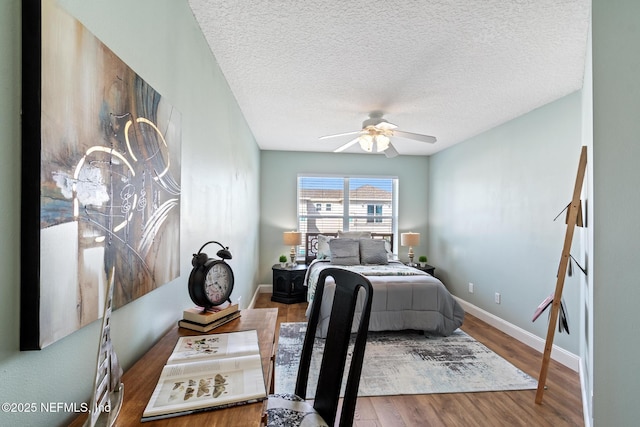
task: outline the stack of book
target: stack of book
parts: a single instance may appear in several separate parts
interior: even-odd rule
[[[230,304],[222,308],[216,307],[205,311],[202,307],[194,307],[183,311],[183,319],[178,322],[180,327],[201,332],[208,332],[230,321],[240,317],[240,313],[237,302],[236,304]]]

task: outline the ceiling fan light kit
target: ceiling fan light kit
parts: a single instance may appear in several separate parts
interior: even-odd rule
[[[371,135],[367,134],[366,135],[362,135],[358,137],[358,141],[362,149],[367,152],[371,152],[373,148],[374,139]]]
[[[375,144],[376,153],[383,152],[387,158],[396,157],[399,153],[391,143],[391,137],[395,136],[427,143],[433,143],[437,141],[434,136],[419,134],[398,130],[396,125],[389,122],[383,118],[381,112],[370,113],[369,118],[363,121],[362,126],[362,130],[325,136],[319,139],[325,139],[339,137],[349,135],[359,134],[359,136],[337,148],[334,152],[338,153],[344,151],[358,142],[363,151],[368,152],[373,152]]]
[[[389,148],[390,140],[386,135],[380,135],[365,134],[358,137],[358,141],[362,149],[367,152],[372,152],[375,143],[376,151],[379,152],[383,152]]]
[[[378,135],[375,137],[377,149],[378,152],[382,152],[388,149],[390,144],[390,138],[385,135]]]

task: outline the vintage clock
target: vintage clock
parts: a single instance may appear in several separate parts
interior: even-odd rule
[[[197,254],[193,254],[192,264],[193,268],[189,277],[188,288],[192,301],[206,310],[224,303],[227,301],[231,302],[230,296],[234,285],[234,277],[232,269],[224,260],[233,259],[230,251],[220,243],[216,241],[211,241],[204,244],[200,249]],[[207,254],[202,252],[203,248],[211,243],[215,243],[222,247],[216,254],[220,259],[209,258]]]

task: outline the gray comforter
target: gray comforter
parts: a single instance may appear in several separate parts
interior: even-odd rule
[[[328,267],[340,267],[356,271],[366,276],[370,281],[374,289],[369,331],[403,330],[407,329],[422,330],[429,334],[447,336],[457,329],[463,322],[464,310],[448,291],[440,280],[424,272],[393,262],[387,265],[373,266],[337,266],[328,262],[315,260],[309,267],[307,274],[308,298],[310,303],[306,313],[309,315],[319,271]],[[323,296],[318,331],[318,336],[325,337],[335,288],[332,278],[328,278]],[[360,319],[357,312],[355,326]],[[362,301],[358,300],[360,308]]]

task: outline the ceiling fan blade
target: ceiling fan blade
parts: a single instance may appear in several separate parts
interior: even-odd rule
[[[392,158],[398,156],[399,154],[395,148],[391,143],[389,143],[388,148],[385,150],[384,151],[385,156],[388,158]]]
[[[409,139],[416,140],[428,143],[434,143],[438,140],[433,136],[418,134],[404,131],[396,130],[391,131],[395,137],[396,136]]]
[[[343,145],[334,150],[335,153],[341,152],[345,150],[355,144],[359,141],[359,138],[356,138]]]
[[[320,140],[325,139],[331,138],[344,136],[349,135],[357,134],[362,132],[362,130],[357,130],[359,131],[354,131],[343,133],[336,134],[323,136],[319,138]]]
[[[397,128],[398,127],[394,124],[386,121],[382,121],[374,126],[376,129],[387,130],[392,130]]]

